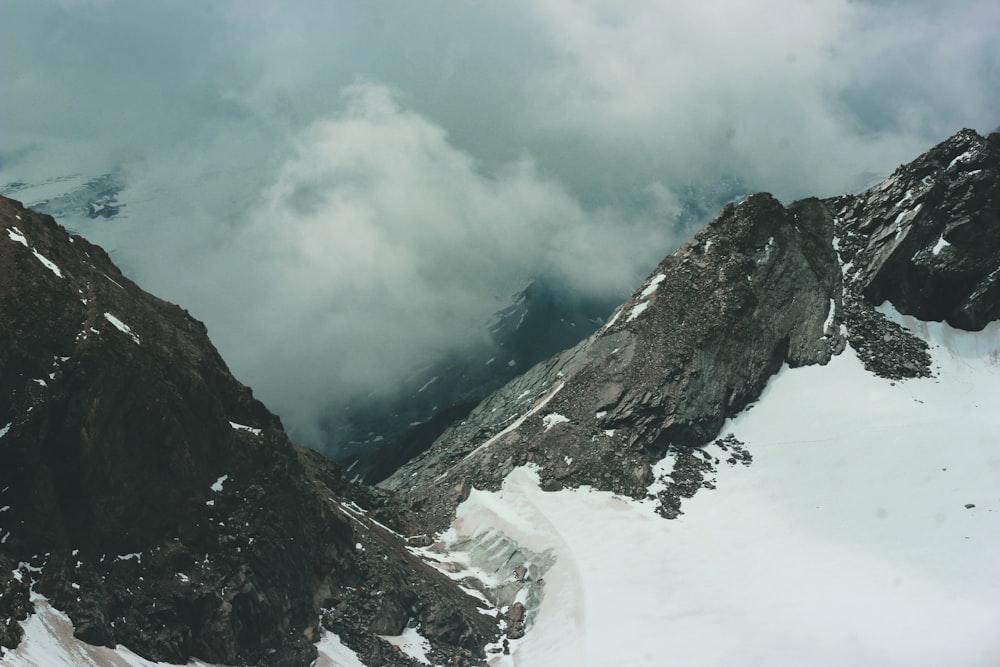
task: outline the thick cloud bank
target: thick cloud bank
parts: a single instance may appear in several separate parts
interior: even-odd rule
[[[689,231],[684,226],[741,191],[765,189],[784,199],[858,190],[964,125],[987,131],[1000,121],[1000,10],[992,0],[925,1],[767,0],[751,3],[722,0],[681,1],[541,0],[487,3],[431,1],[418,3],[234,0],[149,3],[120,0],[7,0],[0,10],[0,185],[115,172],[124,209],[112,221],[63,220],[111,250],[116,260],[144,287],[184,305],[202,320],[236,372],[308,441],[322,412],[352,397],[386,393],[432,359],[482,339],[484,321],[530,279],[549,278],[585,296],[609,296],[626,292]],[[58,183],[18,190],[29,205],[58,192]]]
[[[386,87],[358,84],[347,89],[345,111],[306,127],[293,141],[291,154],[233,235],[188,270],[184,292],[195,294],[203,284],[215,286],[200,305],[206,312],[226,308],[222,316],[227,326],[214,329],[219,344],[252,385],[263,387],[294,424],[314,423],[324,406],[352,395],[388,390],[418,368],[478,340],[489,317],[531,278],[544,277],[594,296],[620,292],[635,283],[636,245],[644,262],[654,261],[663,240],[647,229],[622,236],[621,226],[582,209],[557,183],[542,177],[528,158],[505,166],[486,174],[469,155],[450,146],[441,128],[399,107]]]

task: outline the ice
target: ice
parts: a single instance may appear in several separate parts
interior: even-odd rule
[[[136,344],[140,344],[140,339],[132,330],[129,326],[113,315],[108,312],[104,313],[104,318],[120,331],[131,337]]]
[[[400,636],[390,636],[380,635],[381,638],[400,649],[405,655],[423,664],[428,665],[432,664],[426,654],[432,649],[427,639],[422,636],[416,628],[407,627]]]
[[[418,389],[417,393],[421,393],[438,380],[439,378],[438,376],[434,376],[419,389]]]
[[[634,320],[646,310],[649,306],[649,302],[643,301],[633,307],[626,322],[630,322]]]
[[[832,330],[836,315],[836,301],[830,298],[830,302],[828,314],[823,326],[824,335]]]
[[[60,278],[64,277],[58,266],[45,257],[35,249],[32,249],[33,255],[47,268]]]
[[[2,661],[3,667],[166,667],[166,663],[154,662],[144,659],[123,646],[113,649],[101,646],[92,646],[73,637],[73,627],[69,618],[63,613],[53,608],[46,598],[34,592],[32,599],[36,612],[20,623],[24,634],[18,647],[5,653]],[[196,660],[187,664],[193,667],[209,667],[206,663]]]
[[[342,643],[339,636],[330,632],[324,632],[316,646],[320,655],[311,667],[365,667],[355,652]]]
[[[936,256],[946,247],[950,246],[951,244],[945,240],[943,236],[939,238],[936,244],[932,250],[932,254]]]
[[[620,317],[623,311],[623,307],[619,307],[612,315],[602,329],[604,331],[610,329],[617,321]]]
[[[551,413],[544,416],[542,420],[544,427],[546,431],[558,424],[571,422],[569,418],[557,413]]]
[[[646,288],[640,293],[640,299],[645,299],[652,295],[656,291],[658,287],[666,278],[666,274],[659,274],[654,277]]]
[[[262,429],[256,428],[251,427],[246,425],[240,424],[230,421],[229,423],[231,427],[235,430],[240,430],[247,431],[251,433],[256,436],[260,436],[262,433]]]
[[[973,157],[973,153],[970,151],[966,151],[952,160],[949,164],[946,170],[950,170],[956,165],[962,162],[966,161],[970,158]]]
[[[21,244],[28,249],[29,245],[25,236],[20,233],[17,229],[13,228],[8,228],[8,235],[11,240]]]
[[[0,428],[0,438],[3,438],[9,431],[13,423],[9,423],[4,426]]]
[[[125,288],[119,283],[115,280],[106,274],[103,275],[111,282],[121,289]]]
[[[229,475],[227,474],[221,476],[212,484],[210,488],[212,491],[217,493],[222,491],[224,483],[229,479]]]

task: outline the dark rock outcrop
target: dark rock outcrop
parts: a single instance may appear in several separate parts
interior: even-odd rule
[[[838,214],[844,260],[851,266],[846,275],[871,304],[889,300],[899,311],[926,320],[945,321],[954,326],[969,330],[981,330],[987,323],[1000,317],[1000,162],[1000,142],[985,139],[971,130],[963,130],[907,165],[901,166],[883,183],[861,195],[844,197],[829,202]]]
[[[753,401],[782,364],[824,363],[843,346],[838,314],[842,292],[840,267],[833,247],[834,219],[823,202],[808,199],[786,208],[769,195],[760,193],[724,210],[717,220],[661,263],[646,282],[595,335],[559,357],[542,364],[482,403],[465,422],[445,434],[433,448],[389,479],[387,487],[409,491],[410,506],[446,521],[453,503],[437,489],[446,480],[464,480],[479,488],[494,488],[514,466],[529,462],[538,464],[545,489],[586,484],[641,498],[653,479],[650,466],[670,448],[698,446],[713,440],[724,420]]]
[[[191,657],[226,664],[308,665],[315,657],[321,618],[363,656],[389,664],[407,664],[395,648],[377,637],[411,621],[420,622],[438,657],[472,664],[498,632],[494,621],[480,613],[474,600],[408,552],[401,537],[366,516],[383,502],[378,496],[348,484],[333,463],[291,445],[278,420],[233,377],[207,337],[204,326],[181,309],[145,293],[123,276],[101,249],[67,233],[50,218],[24,209],[12,200],[0,199],[0,507],[0,639],[8,648],[19,640],[17,623],[30,608],[26,587],[32,586],[73,619],[76,637],[95,644],[122,644],[151,659],[183,663]]]

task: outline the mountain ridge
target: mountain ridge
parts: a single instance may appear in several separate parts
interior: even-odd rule
[[[418,664],[384,639],[419,629],[436,661],[480,665],[523,636],[544,597],[544,575],[554,557],[498,534],[467,540],[468,563],[451,563],[442,535],[470,495],[497,490],[514,470],[529,465],[545,491],[585,486],[655,503],[660,516],[676,519],[719,462],[702,449],[709,442],[736,463],[753,459],[742,442],[719,433],[726,420],[754,405],[772,376],[782,367],[826,364],[849,345],[869,372],[893,382],[934,373],[926,343],[874,308],[886,299],[904,313],[980,330],[1000,313],[1000,138],[964,129],[863,194],[782,204],[765,192],[726,207],[714,222],[669,256],[597,332],[573,348],[541,362],[497,391],[374,490],[351,485],[332,461],[292,445],[276,418],[230,375],[202,326],[182,310],[144,293],[120,274],[103,251],[10,200],[0,199],[0,394],[0,496],[0,646],[14,647],[35,593],[68,612],[78,637],[93,644],[123,644],[152,659],[309,664],[322,631],[334,632],[370,664]],[[673,463],[669,471],[659,465],[668,452]]]
[[[375,634],[397,634],[414,617],[443,653],[472,660],[496,632],[495,621],[479,613],[479,604],[445,577],[415,562],[403,544],[362,515],[380,500],[343,480],[335,464],[293,447],[276,417],[230,374],[201,324],[181,309],[147,294],[121,275],[104,252],[80,237],[71,237],[51,219],[4,198],[0,202],[0,358],[1,420],[0,608],[6,611],[0,642],[10,648],[19,642],[19,626],[38,592],[73,620],[75,637],[96,645],[124,644],[149,659],[183,662],[194,656],[217,663],[308,664],[315,656],[322,622],[337,629],[371,661],[395,651]]]
[[[666,449],[703,445],[715,438],[724,420],[755,400],[771,375],[783,364],[824,363],[850,340],[871,371],[894,380],[928,374],[927,346],[874,310],[872,300],[887,294],[904,314],[947,317],[949,303],[960,324],[980,329],[997,316],[1000,240],[994,220],[1000,218],[1000,134],[985,138],[963,129],[861,196],[801,200],[785,207],[768,194],[757,194],[724,209],[717,219],[664,261],[600,331],[573,349],[539,365],[487,399],[462,423],[445,432],[429,450],[382,483],[385,488],[404,490],[416,514],[440,529],[468,485],[495,490],[508,471],[527,462],[539,464],[543,488],[586,485],[639,499],[654,480],[653,465]],[[439,486],[449,479],[449,464],[471,481],[443,493]],[[510,422],[534,408],[538,417],[506,432]],[[893,211],[908,191],[921,208]],[[914,308],[922,295],[940,295],[931,307]],[[546,413],[569,419],[553,427],[544,423]],[[946,237],[955,239],[945,252],[933,250]],[[676,507],[678,498],[664,498],[665,507]],[[580,409],[581,394],[590,397],[586,409]],[[571,384],[575,381],[585,387],[575,393]],[[905,187],[915,179],[924,188]]]

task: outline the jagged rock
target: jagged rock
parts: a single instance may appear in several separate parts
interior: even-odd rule
[[[348,484],[332,462],[292,446],[276,417],[233,377],[207,337],[204,326],[181,309],[145,293],[123,276],[101,249],[9,199],[0,199],[0,502],[0,605],[5,614],[0,637],[6,646],[16,645],[25,606],[25,586],[31,585],[72,618],[77,638],[96,644],[122,644],[152,660],[187,662],[191,657],[222,664],[309,665],[315,657],[321,610],[356,605],[336,626],[365,660],[388,650],[376,634],[398,632],[411,617],[428,623],[449,609],[448,630],[429,637],[438,656],[476,662],[500,631],[456,584],[409,553],[402,538],[367,515],[376,515],[384,501],[375,493]]]
[[[537,462],[545,489],[586,484],[640,498],[652,479],[649,465],[670,448],[698,446],[712,440],[725,419],[756,398],[769,377],[784,364],[823,363],[843,345],[836,323],[841,299],[841,273],[833,246],[833,217],[819,200],[804,200],[786,209],[770,195],[760,194],[725,209],[715,222],[662,262],[653,275],[599,332],[572,350],[537,367],[484,402],[461,424],[448,431],[429,452],[400,469],[385,486],[409,492],[410,509],[421,515],[436,515],[439,527],[450,514],[455,498],[441,498],[437,488],[445,479],[470,480],[478,488],[495,488],[513,465]]]
[[[864,194],[823,200],[807,199],[785,207],[767,194],[753,195],[737,206],[728,206],[711,225],[666,259],[602,329],[576,347],[539,364],[483,401],[465,420],[446,431],[428,451],[408,463],[381,485],[400,493],[399,507],[414,530],[440,529],[450,520],[457,498],[440,490],[459,481],[494,490],[515,465],[536,464],[544,490],[585,485],[641,498],[651,480],[651,463],[670,450],[677,452],[674,479],[660,498],[663,515],[677,516],[681,499],[705,485],[702,463],[682,451],[711,442],[726,419],[756,400],[769,377],[783,365],[823,364],[850,343],[870,371],[893,380],[930,374],[927,346],[873,308],[887,299],[903,312],[925,319],[943,319],[960,328],[978,329],[1000,315],[1000,138],[985,139],[965,129]]]
[[[34,613],[34,607],[30,600],[28,583],[25,579],[23,573],[14,574],[18,571],[17,564],[8,554],[0,553],[0,656],[4,647],[13,648],[18,645],[23,633],[18,621],[24,621],[30,613]]]
[[[523,637],[525,633],[525,626],[526,610],[524,606],[521,602],[514,602],[510,607],[507,619],[508,623],[506,635],[508,639],[518,639]]]
[[[861,195],[845,197],[832,202],[842,220],[842,252],[846,261],[853,263],[849,275],[869,303],[892,302],[899,311],[926,320],[944,320],[956,327],[977,331],[1000,315],[1000,192],[1000,142],[983,138],[971,130],[963,130],[907,165],[901,166],[885,182]]]

